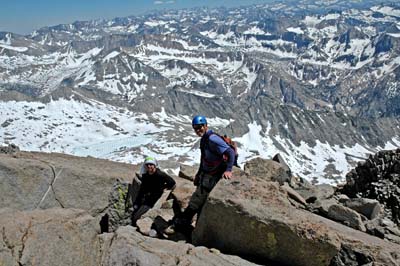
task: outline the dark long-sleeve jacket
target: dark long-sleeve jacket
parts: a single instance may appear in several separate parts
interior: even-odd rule
[[[202,172],[213,174],[217,173],[221,174],[225,171],[232,171],[234,163],[235,155],[234,151],[221,137],[215,134],[212,130],[209,130],[202,136],[200,146],[202,155],[201,158],[200,167],[199,171],[204,171]],[[224,162],[223,156],[226,153],[228,160]]]
[[[142,175],[142,183],[137,197],[135,201],[134,205],[147,205],[153,207],[157,201],[163,193],[164,189],[173,189],[176,183],[174,179],[164,172],[158,169],[152,176],[147,173]]]

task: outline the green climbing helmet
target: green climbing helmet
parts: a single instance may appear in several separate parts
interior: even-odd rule
[[[144,162],[145,166],[147,164],[152,164],[156,166],[157,166],[157,162],[155,158],[150,156],[149,156],[145,158]]]

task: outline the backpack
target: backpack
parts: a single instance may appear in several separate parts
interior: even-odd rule
[[[238,159],[238,153],[237,146],[236,142],[235,142],[229,137],[226,134],[224,135],[223,136],[217,133],[213,132],[212,134],[214,134],[218,136],[229,146],[233,149],[235,155],[234,162],[234,166],[238,167],[240,168],[237,161]],[[228,158],[224,153],[223,157],[223,161],[226,162],[228,161]],[[203,153],[204,151],[202,150],[206,147],[201,147],[201,152]],[[208,139],[211,134],[206,138],[206,141],[208,141]]]

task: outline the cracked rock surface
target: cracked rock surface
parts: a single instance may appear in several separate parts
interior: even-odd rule
[[[45,209],[54,207],[69,208],[77,208],[86,210],[91,214],[95,216],[102,212],[109,206],[108,193],[112,188],[112,184],[117,180],[122,180],[131,181],[135,171],[135,167],[131,165],[86,157],[76,157],[63,154],[27,152],[19,152],[11,157],[9,154],[0,154],[0,208],[8,207],[22,210]]]
[[[93,265],[99,260],[99,246],[97,225],[98,221],[83,210],[54,208],[46,210],[20,211],[5,208],[0,210],[0,223],[2,231],[0,239],[0,265]]]

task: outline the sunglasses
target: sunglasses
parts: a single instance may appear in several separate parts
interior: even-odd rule
[[[196,131],[201,129],[203,126],[204,125],[193,125],[193,129]]]
[[[146,167],[156,166],[154,164],[145,164]]]

